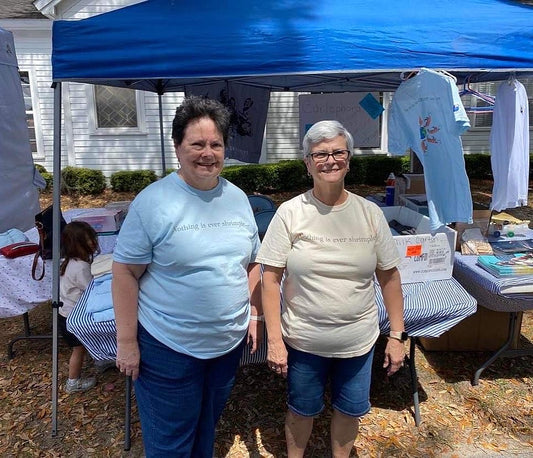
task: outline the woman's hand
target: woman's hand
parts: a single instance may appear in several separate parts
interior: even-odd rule
[[[398,371],[404,365],[405,355],[405,348],[404,343],[397,339],[392,338],[388,337],[388,342],[385,349],[385,354],[383,366],[387,371],[387,376],[390,376]]]
[[[139,374],[140,353],[137,341],[133,341],[130,343],[122,343],[118,342],[117,347],[117,352],[116,365],[120,372],[127,376],[131,376],[133,381],[137,379]]]
[[[256,320],[250,319],[249,328],[248,326],[247,342],[250,347],[250,353],[253,354],[258,350],[261,345],[263,341],[264,331],[264,322]]]
[[[287,350],[283,341],[284,340],[274,341],[270,341],[269,339],[268,343],[267,362],[269,368],[277,373],[282,375],[283,377],[287,377]]]

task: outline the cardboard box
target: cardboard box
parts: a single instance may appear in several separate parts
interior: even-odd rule
[[[494,311],[486,308],[478,304],[478,309],[476,313],[464,319],[451,329],[443,334],[438,338],[419,338],[419,341],[424,350],[431,351],[494,351],[498,349],[507,341],[509,330],[509,325],[510,313]],[[523,312],[519,312],[514,334],[509,349],[517,349],[519,344],[521,324]]]
[[[473,223],[469,224],[464,222],[459,222],[455,223],[455,229],[457,232],[457,239],[456,250],[459,251],[461,250],[462,235],[465,229],[479,228],[483,236],[487,237],[487,231],[489,223],[489,219],[491,215],[491,210],[473,210]]]
[[[456,240],[456,231],[446,226],[441,227],[435,235],[431,235],[429,218],[406,207],[381,207],[388,222],[395,220],[403,225],[415,228],[416,235],[399,235],[394,237],[398,251],[402,260],[399,269],[403,283],[408,283],[435,280],[450,279],[452,274]]]
[[[403,194],[399,196],[400,198],[400,205],[403,205],[413,210],[426,216],[429,216],[428,205],[420,205],[420,202],[427,202],[426,194]]]
[[[124,211],[119,209],[87,209],[87,211],[79,213],[79,214],[72,218],[72,221],[85,221],[93,227],[97,233],[115,233],[119,231],[124,218]]]
[[[400,198],[401,195],[412,194],[425,194],[425,187],[424,174],[403,174],[395,178],[395,205],[402,205]]]

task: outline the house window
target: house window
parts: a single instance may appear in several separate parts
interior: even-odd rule
[[[472,127],[486,127],[490,128],[492,126],[493,116],[491,108],[491,104],[485,101],[480,97],[470,94],[462,95],[462,100],[469,116]],[[494,98],[499,87],[502,82],[494,82],[472,83],[470,87],[482,95],[488,95]],[[531,116],[533,105],[533,78],[529,78],[519,80],[524,86],[528,95],[528,102],[530,115],[529,120],[530,127],[533,127],[533,116]]]
[[[30,83],[30,79],[29,72],[25,71],[20,71],[19,74],[21,82],[24,100],[26,116],[29,133],[30,144],[31,150],[33,156],[37,156],[37,145],[35,123],[34,117],[34,113],[31,90]]]
[[[120,128],[139,128],[138,122],[136,98],[136,91],[130,89],[102,86],[95,86],[95,94],[97,125],[97,129]]]

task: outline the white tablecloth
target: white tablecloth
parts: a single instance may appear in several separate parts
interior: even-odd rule
[[[0,318],[19,316],[29,311],[38,305],[51,299],[52,281],[52,261],[47,259],[44,278],[40,281],[33,280],[31,274],[34,255],[29,255],[11,259],[6,258],[0,255]],[[102,254],[111,253],[116,242],[116,235],[99,236],[99,242]],[[68,223],[75,215],[90,209],[72,209],[64,212],[64,218]],[[32,242],[39,243],[39,238],[37,228],[32,228],[24,233]]]
[[[4,318],[21,315],[51,298],[52,270],[52,261],[46,261],[45,272],[44,278],[40,281],[36,281],[32,279],[31,273],[34,255],[29,255],[11,259],[0,256],[0,318]],[[33,242],[38,243],[39,239],[37,228],[32,228],[24,234]]]

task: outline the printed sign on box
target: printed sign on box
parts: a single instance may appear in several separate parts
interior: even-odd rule
[[[456,237],[456,231],[444,226],[435,235],[430,234],[429,223],[429,218],[406,207],[381,207],[388,221],[395,220],[403,225],[415,228],[417,234],[411,235],[399,235],[394,237],[398,251],[402,261],[399,267],[402,283],[409,283],[436,280],[448,279],[452,277]]]

